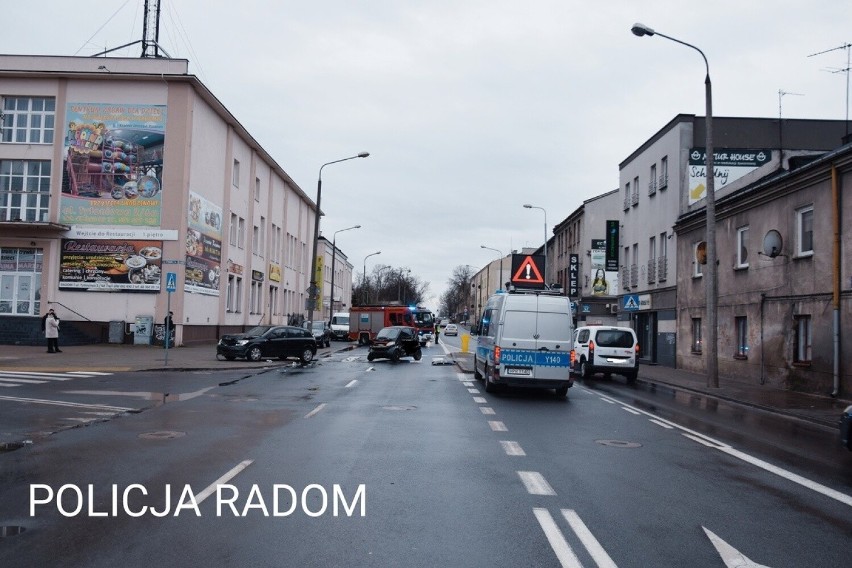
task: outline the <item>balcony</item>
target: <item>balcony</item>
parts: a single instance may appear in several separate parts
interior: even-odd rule
[[[656,180],[651,179],[648,184],[648,195],[650,196],[655,194],[657,189],[657,185]]]
[[[624,199],[623,207],[624,211],[625,211],[629,210],[630,206],[630,196],[626,195]]]
[[[638,287],[639,274],[638,265],[633,263],[630,268],[630,284],[632,288]]]
[[[661,174],[659,178],[659,182],[658,186],[661,191],[667,187],[668,177],[667,173],[663,173],[665,174]]]
[[[639,192],[632,194],[631,199],[631,203],[634,207],[638,205],[639,201]]]
[[[650,259],[647,264],[647,283],[651,284],[655,283],[656,279],[657,265],[657,259]]]
[[[622,266],[620,272],[619,278],[621,283],[624,290],[630,290],[629,277],[629,271],[626,266]]]
[[[667,257],[663,256],[657,259],[657,274],[659,282],[665,282],[667,275]]]

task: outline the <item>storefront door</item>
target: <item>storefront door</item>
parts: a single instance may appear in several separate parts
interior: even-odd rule
[[[40,301],[41,276],[43,253],[42,249],[30,249],[0,248],[0,316],[17,315],[15,316],[39,315],[41,310]]]

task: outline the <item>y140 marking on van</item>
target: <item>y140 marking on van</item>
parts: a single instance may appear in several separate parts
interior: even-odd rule
[[[570,352],[559,352],[551,351],[547,352],[519,350],[509,350],[503,349],[500,353],[500,363],[509,364],[518,364],[533,365],[555,367],[570,367]]]

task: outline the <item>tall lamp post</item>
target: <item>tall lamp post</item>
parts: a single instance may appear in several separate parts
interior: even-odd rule
[[[367,304],[364,300],[364,292],[366,288],[367,277],[366,272],[366,261],[369,257],[381,254],[381,251],[377,251],[377,252],[366,255],[364,259],[363,270],[363,279],[362,290],[362,304]]]
[[[546,288],[548,286],[547,279],[547,243],[548,239],[547,230],[547,214],[545,209],[541,207],[534,206],[530,204],[524,204],[523,207],[530,209],[537,209],[541,210],[544,214],[544,273],[543,277],[545,286]]]
[[[334,291],[336,256],[337,251],[336,246],[336,234],[340,232],[361,228],[361,225],[357,225],[350,227],[333,232],[332,261],[331,288],[330,294],[329,321],[330,321],[333,315]]]
[[[712,120],[712,92],[708,61],[704,53],[696,46],[658,32],[640,23],[635,23],[631,29],[632,33],[639,37],[657,35],[696,50],[703,58],[706,69],[705,86],[706,122],[705,133],[706,171],[706,263],[705,284],[707,319],[707,376],[707,386],[719,388],[718,370],[717,319],[717,264],[716,235],[714,154]]]
[[[319,291],[319,286],[317,280],[317,263],[318,245],[321,211],[321,194],[322,182],[321,177],[323,168],[329,165],[357,158],[365,158],[369,156],[369,152],[360,152],[357,155],[325,163],[320,167],[318,177],[315,222],[313,240],[313,246],[312,259],[310,267],[311,271],[309,293],[308,321],[313,321],[313,313],[316,307]]]
[[[499,278],[500,280],[499,285],[499,289],[502,290],[504,285],[503,274],[503,258],[505,255],[500,250],[482,245],[481,246],[482,249],[490,250],[496,252],[500,255],[500,274]]]

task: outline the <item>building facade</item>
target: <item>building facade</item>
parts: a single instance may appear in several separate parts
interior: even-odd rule
[[[82,334],[78,341],[154,341],[169,308],[174,312],[178,343],[215,340],[221,333],[259,324],[296,321],[304,314],[316,205],[201,82],[189,73],[186,60],[21,56],[0,56],[0,93],[3,116],[0,159],[0,341],[11,344],[39,340],[38,317],[50,307]]]

